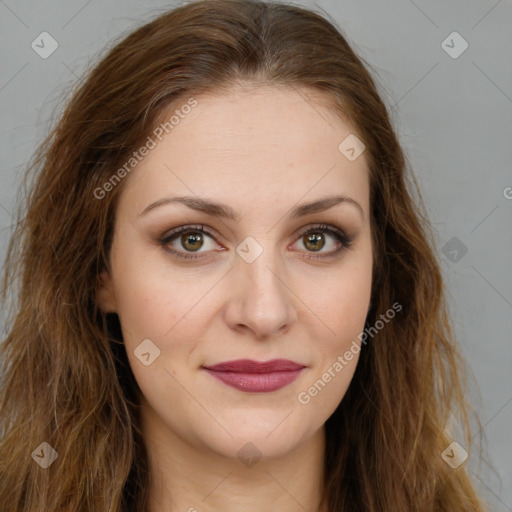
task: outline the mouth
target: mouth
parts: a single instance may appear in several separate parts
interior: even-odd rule
[[[261,362],[245,359],[240,359],[221,363],[211,366],[203,366],[202,368],[212,376],[227,385],[241,391],[252,393],[270,392],[278,390],[288,385],[297,379],[306,366],[290,360],[278,359]]]

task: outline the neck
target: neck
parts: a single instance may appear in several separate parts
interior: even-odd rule
[[[149,458],[151,475],[147,512],[240,512],[260,512],[264,510],[286,512],[326,512],[319,509],[324,477],[323,471],[325,440],[325,433],[323,427],[289,453],[279,458],[269,459],[263,458],[253,464],[236,459],[228,458],[213,452],[206,447],[193,445],[157,421],[146,421],[145,413],[152,414],[146,407],[142,417],[143,431]]]

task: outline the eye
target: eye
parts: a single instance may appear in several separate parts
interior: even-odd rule
[[[303,256],[310,259],[330,257],[334,256],[343,250],[351,247],[354,236],[349,237],[342,231],[332,226],[321,224],[308,229],[300,235],[299,241],[305,247],[307,254]],[[331,250],[320,252],[326,247]],[[326,242],[326,234],[328,236]],[[329,237],[331,240],[329,244]]]
[[[159,243],[169,252],[178,258],[189,260],[201,258],[204,254],[216,249],[226,250],[214,241],[215,234],[203,225],[189,225],[179,227],[167,233],[159,239]],[[307,254],[304,258],[324,258],[331,257],[350,247],[354,238],[348,236],[342,231],[332,226],[321,224],[302,232],[298,241],[302,244]],[[202,250],[209,239],[210,247],[206,244],[206,250]],[[322,251],[326,247],[331,250]]]
[[[199,225],[195,226],[182,226],[166,234],[160,241],[161,245],[165,246],[167,250],[177,257],[184,259],[196,259],[202,257],[201,253],[209,251],[199,251],[204,247],[205,239],[209,238],[212,242],[210,248],[211,249],[219,248],[220,246],[214,242],[213,236],[205,226]],[[188,254],[189,250],[192,254]],[[178,244],[178,249],[175,248]]]

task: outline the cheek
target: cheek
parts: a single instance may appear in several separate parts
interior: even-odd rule
[[[141,271],[127,265],[123,270],[124,276],[118,289],[118,311],[128,358],[135,378],[144,395],[157,407],[163,399],[170,408],[178,406],[181,393],[179,384],[184,366],[195,346],[195,340],[199,339],[197,330],[198,326],[186,316],[193,315],[194,306],[198,301],[201,286],[193,286],[190,282],[172,274],[165,276],[161,270],[147,266]],[[142,354],[149,352],[149,363],[146,367]]]
[[[360,335],[364,328],[371,294],[372,276],[371,258],[363,254],[359,259],[350,261],[346,266],[340,266],[339,272],[332,274],[329,279],[323,280],[323,289],[318,288],[311,299],[311,309],[321,320],[316,334],[312,334],[318,360],[315,369],[307,383],[307,387],[301,390],[298,400],[304,406],[308,404],[323,417],[328,416],[333,412],[345,394],[349,386],[357,365],[361,349]]]
[[[329,299],[318,299],[314,307],[323,313],[319,315],[322,320],[316,334],[312,334],[312,340],[315,346],[316,363],[305,385],[299,392],[297,399],[303,413],[309,417],[312,424],[318,426],[332,414],[345,395],[355,372],[362,346],[358,335],[363,331],[368,309],[371,287],[371,278],[352,273],[346,276],[330,287],[326,295]]]
[[[346,265],[342,265],[334,272],[321,278],[314,276],[314,286],[312,286],[312,277],[304,278],[301,284],[302,291],[301,295],[309,307],[312,315],[316,315],[322,322],[321,323],[327,334],[324,339],[334,342],[327,345],[339,350],[341,344],[349,342],[362,331],[367,316],[372,284],[372,260],[365,255],[358,259],[352,258]]]
[[[371,277],[364,275],[360,276],[354,273],[346,276],[346,278],[340,281],[337,287],[333,289],[330,295],[332,299],[325,305],[328,316],[328,324],[335,334],[336,338],[345,341],[349,337],[357,336],[363,328],[367,316],[369,303],[371,294]]]
[[[123,328],[128,338],[126,342],[130,344],[139,342],[146,338],[162,339],[166,333],[171,332],[194,306],[201,294],[206,292],[208,286],[204,279],[195,279],[190,274],[181,272],[165,262],[164,258],[156,257],[153,251],[138,251],[136,247],[124,248],[120,244],[112,260],[116,270],[115,276],[117,309]],[[129,254],[129,258],[122,255]]]
[[[152,261],[147,255],[140,259],[134,250],[128,258],[122,261],[118,260],[116,288],[117,308],[128,358],[134,375],[144,395],[158,401],[168,394],[166,401],[171,405],[177,405],[182,392],[178,383],[183,381],[183,374],[188,366],[188,362],[202,336],[205,325],[201,323],[201,319],[207,316],[208,301],[205,297],[214,284],[214,277],[195,275],[174,269],[165,263]],[[149,363],[146,367],[141,355],[150,352]]]

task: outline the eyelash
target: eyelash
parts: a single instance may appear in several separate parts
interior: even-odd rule
[[[203,225],[184,225],[166,234],[158,239],[159,244],[164,247],[169,252],[180,259],[187,260],[195,260],[204,257],[204,253],[189,253],[175,250],[166,246],[172,241],[180,235],[186,232],[198,232],[209,236],[214,239],[216,235]],[[309,228],[301,233],[298,238],[301,238],[312,232],[324,232],[333,236],[341,245],[335,250],[323,255],[316,255],[312,254],[303,257],[310,259],[317,259],[333,257],[345,249],[349,249],[352,245],[355,236],[347,236],[339,229],[323,224],[319,224]]]

